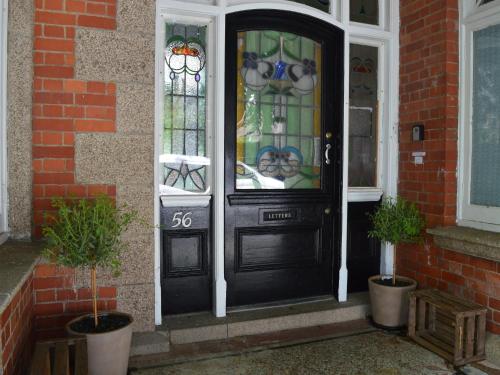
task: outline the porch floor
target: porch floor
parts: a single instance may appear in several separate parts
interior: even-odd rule
[[[272,307],[265,307],[239,311],[230,311],[225,318],[217,318],[210,312],[180,315],[165,317],[163,326],[158,327],[157,331],[167,331],[169,335],[171,344],[182,344],[205,341],[225,339],[234,337],[254,335],[273,332],[308,327],[324,325],[355,320],[363,319],[370,313],[368,293],[354,293],[349,295],[346,302],[340,303],[333,298],[316,301],[310,301]]]
[[[459,373],[451,367],[440,357],[417,345],[407,338],[398,334],[390,333],[372,328],[366,320],[359,320],[349,322],[290,330],[278,332],[199,343],[172,345],[170,353],[132,358],[130,364],[131,375],[149,375],[170,374],[183,375],[206,374],[228,375],[335,374],[376,374],[380,375],[419,374],[434,375],[471,374],[500,374],[500,367],[496,367],[498,358],[498,348],[491,351],[494,363],[486,361],[479,364],[463,367]],[[496,347],[500,342],[496,336],[491,344]]]

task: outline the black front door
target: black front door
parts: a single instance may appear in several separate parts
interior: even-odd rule
[[[340,240],[342,155],[343,71],[343,31],[323,21],[295,13],[271,10],[255,10],[228,15],[226,24],[225,175],[225,270],[228,285],[227,306],[237,306],[337,294]]]

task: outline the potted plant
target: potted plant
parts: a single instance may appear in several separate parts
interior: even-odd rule
[[[373,227],[369,232],[369,236],[394,245],[393,262],[393,276],[379,275],[370,277],[368,281],[372,312],[372,317],[375,324],[388,328],[399,328],[407,324],[409,299],[407,294],[416,288],[417,284],[413,279],[397,275],[396,268],[396,250],[398,245],[402,243],[416,243],[422,241],[421,232],[425,223],[419,212],[418,208],[413,204],[400,197],[395,199],[390,197],[384,199],[379,207],[370,217]]]
[[[108,268],[116,275],[120,269],[120,254],[126,245],[122,241],[120,236],[137,216],[137,211],[121,208],[117,208],[113,200],[106,196],[100,196],[92,200],[70,200],[66,201],[61,198],[53,199],[53,205],[57,210],[57,214],[50,218],[51,224],[44,226],[43,233],[47,241],[47,245],[43,253],[44,257],[59,265],[75,268],[81,268],[90,271],[90,281],[93,300],[93,313],[78,317],[67,324],[66,329],[71,335],[85,335],[87,339],[88,365],[90,375],[125,375],[127,371],[132,332],[131,328],[132,318],[129,314],[114,312],[98,312],[97,305],[97,269]]]

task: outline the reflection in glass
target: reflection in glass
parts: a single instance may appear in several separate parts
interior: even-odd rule
[[[480,6],[488,3],[493,1],[495,0],[476,0],[476,3]]]
[[[201,26],[167,23],[166,28],[166,40],[164,52],[164,116],[163,153],[159,158],[164,167],[164,184],[160,189],[168,193],[204,192],[208,189],[206,181],[207,167],[210,163],[206,155],[205,121],[206,105],[206,57],[205,53],[206,27]]]
[[[470,203],[476,205],[500,207],[500,104],[500,67],[499,63],[500,55],[500,46],[498,42],[500,35],[500,25],[495,25],[473,32],[473,72],[472,135]]]
[[[320,188],[321,85],[321,45],[312,40],[295,34],[268,30],[263,31],[250,31],[238,33],[237,120],[237,140],[236,189],[311,189]]]
[[[350,0],[350,21],[374,25],[379,25],[379,4],[378,0]]]
[[[377,183],[377,116],[378,103],[377,99],[378,85],[377,71],[378,49],[374,47],[350,44],[350,81],[349,102],[350,106],[349,119],[349,187],[374,187]]]

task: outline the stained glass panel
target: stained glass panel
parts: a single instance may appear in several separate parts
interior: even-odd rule
[[[350,107],[349,116],[349,187],[377,187],[377,149],[378,143],[377,132],[378,102],[377,98],[378,84],[377,64],[378,60],[378,47],[350,44],[350,82],[349,103]]]
[[[166,34],[164,52],[164,111],[163,154],[159,156],[164,169],[164,183],[161,187],[163,193],[204,192],[208,190],[207,181],[207,169],[210,161],[206,153],[206,57],[205,53],[206,37],[206,26],[189,25],[173,23],[167,23],[166,28]]]
[[[321,45],[310,39],[295,34],[269,30],[238,32],[237,121],[237,144],[236,189],[320,189],[320,178],[321,158],[320,154],[321,118]]]
[[[379,0],[350,0],[350,21],[374,25],[379,25]]]

